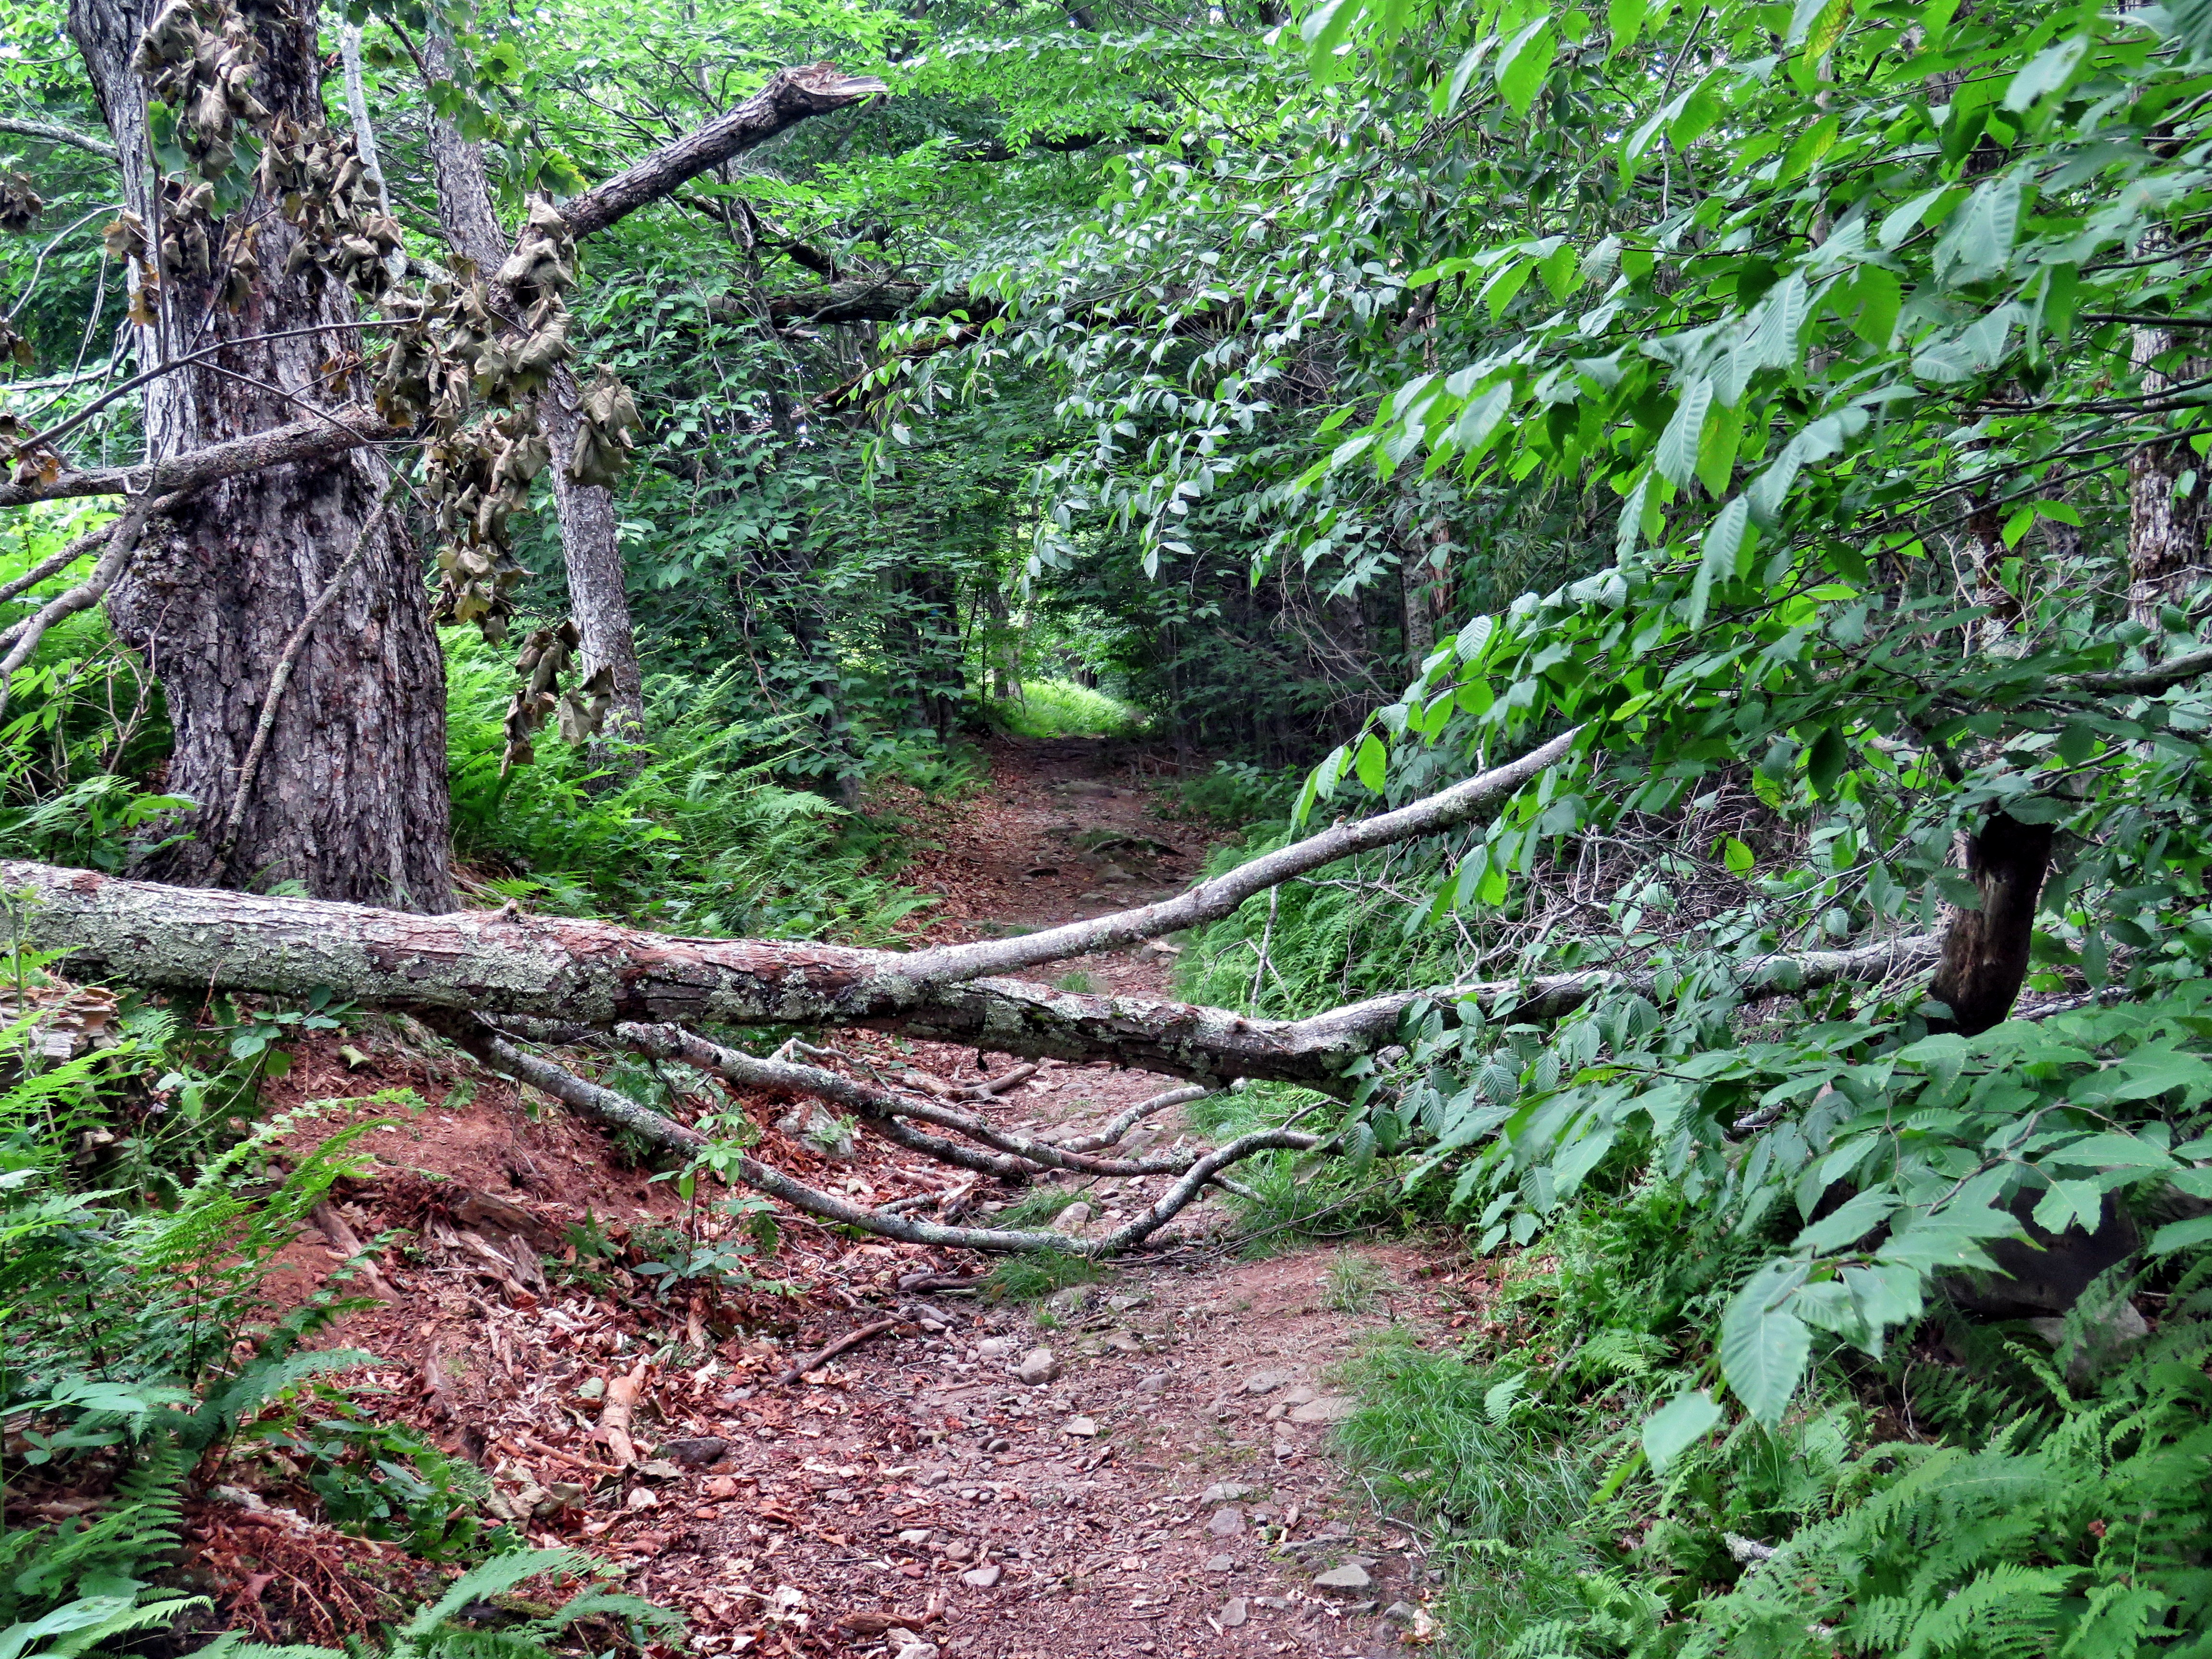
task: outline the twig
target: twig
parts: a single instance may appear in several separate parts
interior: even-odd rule
[[[789,1386],[806,1373],[817,1370],[832,1359],[878,1334],[894,1328],[903,1322],[894,1317],[878,1321],[849,1332],[830,1343],[817,1352],[794,1363],[789,1370],[776,1379],[775,1386]]]
[[[34,614],[7,630],[15,641],[4,659],[0,659],[0,713],[6,708],[14,672],[29,658],[52,625],[95,604],[128,567],[136,552],[147,522],[152,516],[175,505],[181,492],[157,498],[147,494],[136,498],[108,530],[106,551],[84,582],[52,599]]]

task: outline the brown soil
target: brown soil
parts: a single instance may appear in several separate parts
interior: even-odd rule
[[[692,1646],[707,1654],[939,1652],[958,1659],[1079,1655],[1376,1654],[1421,1636],[1431,1579],[1418,1533],[1373,1514],[1328,1450],[1332,1422],[1350,1408],[1336,1370],[1369,1333],[1395,1321],[1424,1340],[1468,1318],[1482,1285],[1406,1247],[1358,1250],[1376,1290],[1340,1309],[1326,1295],[1334,1254],[1310,1250],[1240,1263],[1209,1242],[1225,1217],[1204,1206],[1188,1212],[1181,1249],[1069,1293],[1048,1313],[901,1289],[902,1278],[975,1272],[975,1259],[850,1237],[790,1214],[744,1291],[685,1281],[664,1296],[646,1267],[683,1241],[739,1243],[746,1232],[703,1185],[691,1205],[545,1099],[490,1078],[405,1026],[347,1039],[367,1060],[347,1066],[335,1042],[302,1045],[285,1100],[349,1098],[407,1086],[427,1108],[334,1107],[303,1134],[383,1112],[401,1121],[364,1137],[373,1164],[342,1192],[337,1217],[366,1239],[398,1229],[378,1259],[391,1299],[346,1320],[331,1340],[376,1353],[391,1408],[483,1466],[520,1531],[540,1545],[578,1544],[623,1564],[629,1589],[689,1613]],[[952,938],[1115,909],[1195,875],[1204,842],[1103,770],[1097,744],[1000,745],[990,793],[945,815],[915,879],[946,896],[931,933]],[[690,1103],[754,1119],[766,1159],[871,1203],[957,1188],[966,1178],[865,1139],[845,1158],[779,1129],[788,1104],[729,1098],[701,1079]],[[1052,1062],[989,1111],[1030,1127],[1102,1119],[1172,1080]],[[853,1067],[975,1081],[988,1060],[967,1049],[847,1035],[837,1042]],[[1146,951],[1069,965],[1122,995],[1164,993],[1171,959]],[[292,1301],[326,1280],[338,1254],[313,1230],[286,1255],[276,1289]],[[779,1379],[837,1335],[890,1320],[890,1328],[791,1385]],[[1032,1387],[1014,1372],[1033,1347],[1051,1348],[1058,1374]],[[1315,1577],[1344,1565],[1363,1568],[1369,1586],[1332,1593]],[[1104,1182],[1087,1197],[1108,1215],[1141,1196]],[[634,1385],[639,1399],[626,1439],[605,1402]],[[270,1471],[237,1470],[233,1479],[292,1502]],[[246,1584],[248,1597],[282,1606],[282,1586]]]

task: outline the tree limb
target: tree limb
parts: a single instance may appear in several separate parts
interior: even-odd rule
[[[96,604],[131,562],[149,520],[178,503],[183,492],[176,492],[156,498],[149,494],[137,498],[106,531],[106,547],[102,557],[82,583],[50,600],[37,611],[8,629],[4,636],[12,641],[4,657],[0,659],[0,712],[4,712],[10,693],[13,675],[33,653],[47,631],[56,623]]]
[[[18,117],[0,115],[0,133],[38,138],[73,147],[113,162],[120,160],[118,148],[109,140],[59,124]]]
[[[389,426],[372,407],[349,406],[245,437],[207,446],[157,462],[59,473],[49,482],[19,484],[0,482],[0,509],[38,501],[106,495],[171,495],[271,466],[317,461],[353,447],[406,439],[406,431]]]
[[[2212,672],[2212,646],[2204,646],[2140,670],[2115,671],[2066,677],[2051,682],[2052,689],[2074,689],[2108,694],[2155,695]]]
[[[1511,796],[1525,783],[1566,755],[1582,729],[1577,726],[1516,760],[1397,810],[1333,826],[1325,831],[1260,857],[1162,902],[1012,938],[931,949],[908,956],[905,971],[921,982],[935,984],[997,974],[1117,948],[1230,915],[1248,899],[1300,874],[1357,854],[1453,829]]]
[[[830,63],[779,70],[759,91],[705,126],[666,146],[626,171],[563,204],[561,210],[573,234],[580,241],[699,175],[811,117],[830,112],[889,91],[884,82],[871,76],[846,75]]]

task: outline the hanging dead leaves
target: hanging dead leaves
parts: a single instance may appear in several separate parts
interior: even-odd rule
[[[46,205],[27,175],[13,170],[0,172],[0,233],[21,234],[34,227]]]
[[[558,208],[536,201],[511,255],[489,279],[465,259],[404,281],[403,235],[351,135],[270,111],[252,92],[264,48],[232,0],[168,0],[139,40],[133,67],[148,80],[158,223],[152,234],[140,214],[126,210],[106,228],[107,252],[133,271],[131,320],[156,327],[165,280],[214,286],[218,304],[237,313],[264,277],[258,239],[270,216],[238,211],[252,197],[275,207],[283,256],[280,280],[340,283],[380,312],[389,339],[372,353],[343,345],[324,365],[330,383],[365,374],[374,404],[388,422],[424,433],[419,491],[439,534],[440,614],[477,627],[494,643],[504,637],[524,571],[509,545],[508,519],[530,505],[533,482],[553,459],[535,404],[574,352],[565,295],[576,283],[575,239]],[[532,635],[516,667],[523,682],[509,710],[506,767],[532,760],[531,733],[557,708],[562,737],[580,744],[596,732],[611,700],[611,675],[601,672],[563,696],[556,684],[577,644],[573,623]],[[578,434],[565,470],[577,482],[607,485],[618,477],[635,441],[638,412],[629,391],[603,367],[581,401]],[[8,210],[7,179],[0,176],[0,225]]]
[[[512,698],[504,717],[506,747],[501,763],[501,776],[514,764],[529,764],[535,759],[531,735],[557,710],[557,729],[564,741],[579,745],[598,733],[613,700],[612,669],[604,665],[565,695],[557,693],[558,680],[580,643],[574,622],[566,620],[556,627],[538,630],[527,638],[516,665],[525,682]]]

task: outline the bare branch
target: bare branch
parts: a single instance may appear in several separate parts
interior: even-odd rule
[[[9,628],[4,636],[13,641],[4,658],[0,658],[0,712],[4,712],[9,696],[14,672],[27,660],[52,625],[96,604],[132,562],[149,519],[176,504],[182,494],[179,491],[156,499],[149,495],[137,498],[106,530],[106,552],[83,582],[52,599],[33,614]]]
[[[2075,689],[2106,694],[2155,695],[2212,672],[2212,646],[2205,646],[2142,669],[2078,675],[2056,679],[2050,683],[2053,690]]]
[[[0,133],[37,138],[73,147],[110,161],[119,161],[119,150],[112,142],[63,125],[20,117],[0,115]]]
[[[208,446],[155,463],[62,472],[50,482],[20,484],[0,483],[0,508],[27,505],[36,501],[108,495],[171,495],[271,466],[321,460],[350,448],[405,439],[405,431],[388,426],[371,407],[349,406],[248,436]]]
[[[831,64],[779,70],[762,89],[708,125],[672,143],[621,173],[562,204],[562,215],[578,240],[605,229],[629,214],[670,193],[690,179],[812,116],[827,113],[887,92],[884,83],[872,77],[846,75]]]
[[[658,1059],[678,1059],[740,1085],[785,1097],[816,1097],[852,1111],[870,1127],[895,1143],[958,1167],[1017,1182],[1027,1179],[1035,1170],[1012,1156],[977,1152],[900,1123],[896,1115],[907,1102],[823,1069],[760,1060],[711,1042],[677,1025],[627,1023],[615,1027],[615,1038],[637,1052]]]
[[[917,1102],[823,1068],[757,1058],[719,1046],[678,1026],[623,1024],[614,1030],[617,1038],[642,1053],[685,1060],[740,1085],[784,1097],[799,1096],[823,1098],[854,1112],[881,1132],[901,1127],[902,1116],[951,1130],[1006,1156],[988,1162],[947,1141],[912,1132],[889,1136],[902,1144],[972,1169],[1021,1180],[1047,1167],[1101,1176],[1125,1177],[1181,1173],[1196,1159],[1196,1153],[1139,1161],[1095,1159],[1075,1154],[945,1105]]]
[[[1128,1109],[1095,1133],[1060,1143],[1061,1151],[1081,1153],[1099,1151],[1119,1143],[1138,1123],[1162,1110],[1209,1097],[1216,1091],[1202,1085],[1184,1085],[1162,1092]]]
[[[922,983],[939,984],[1000,974],[1118,947],[1230,915],[1248,899],[1298,875],[1349,856],[1455,828],[1511,796],[1526,782],[1565,756],[1582,729],[1577,726],[1512,762],[1397,810],[1331,828],[1198,884],[1176,898],[1141,908],[1012,938],[931,949],[908,956],[905,971]]]

